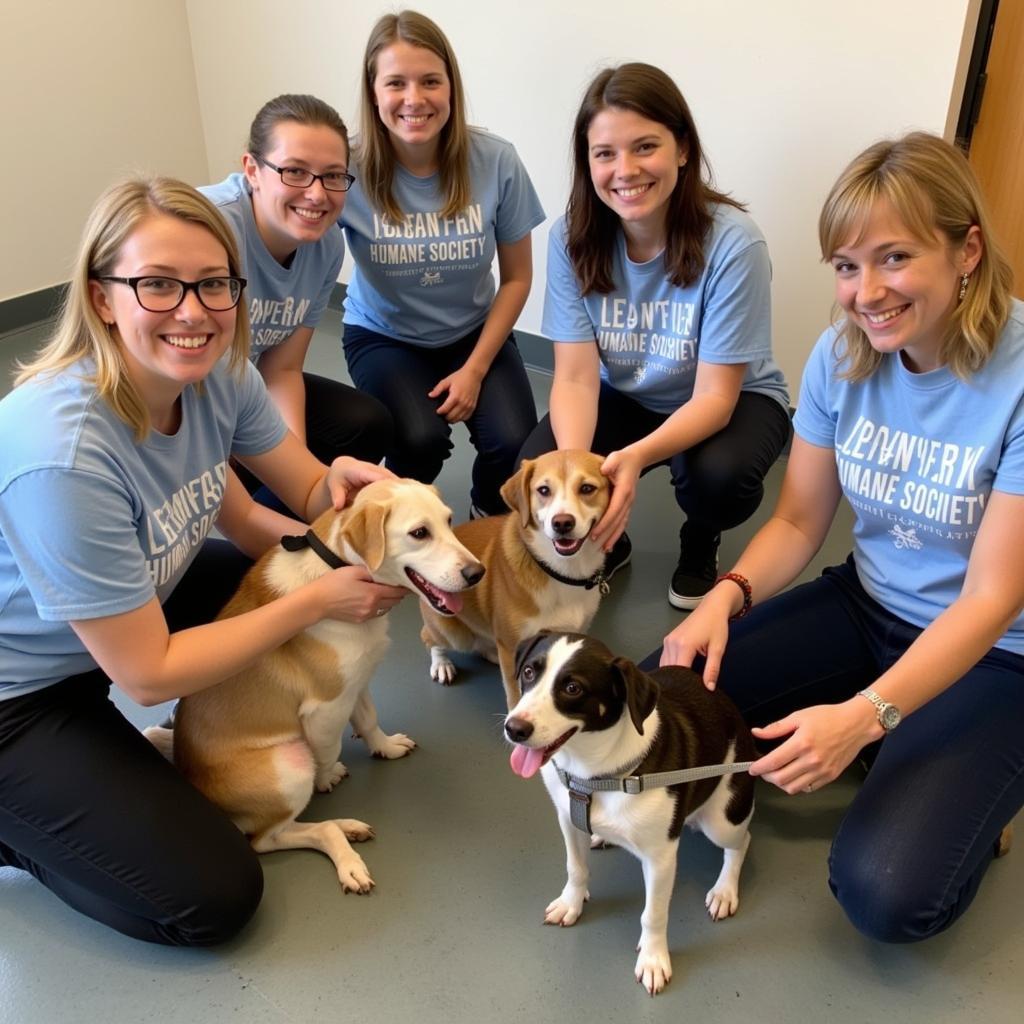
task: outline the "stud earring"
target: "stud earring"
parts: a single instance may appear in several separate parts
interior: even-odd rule
[[[958,300],[960,302],[964,301],[969,281],[969,274],[964,273],[961,279]]]

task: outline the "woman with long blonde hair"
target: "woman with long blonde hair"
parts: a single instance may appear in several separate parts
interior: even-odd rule
[[[345,503],[362,484],[389,474],[377,466],[342,457],[329,467],[317,461],[286,428],[248,354],[249,320],[238,312],[245,286],[233,233],[208,200],[180,181],[156,178],[125,181],[102,195],[89,218],[55,339],[20,372],[15,388],[0,405],[0,692],[0,865],[28,871],[72,907],[132,937],[168,944],[205,945],[229,938],[250,918],[260,898],[263,876],[244,836],[221,812],[205,801],[120,713],[107,696],[112,683],[142,705],[156,704],[206,689],[324,617],[359,622],[392,608],[404,591],[375,584],[361,567],[342,568],[252,613],[212,622],[251,561],[287,533],[305,532],[305,524],[254,503],[227,465],[236,457],[304,519]],[[209,538],[214,525],[227,541]]]

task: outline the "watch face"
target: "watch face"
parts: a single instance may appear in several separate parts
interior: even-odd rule
[[[892,704],[888,704],[881,711],[881,723],[884,729],[888,731],[896,727],[899,723],[901,719],[901,714],[898,708]]]

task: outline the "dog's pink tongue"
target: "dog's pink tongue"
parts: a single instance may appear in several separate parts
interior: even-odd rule
[[[463,599],[461,594],[442,590],[423,578],[418,577],[423,587],[441,608],[445,609],[450,615],[457,615],[463,608]]]
[[[530,778],[535,775],[542,765],[544,758],[544,748],[531,748],[520,745],[516,745],[511,753],[510,762],[512,769],[516,774],[524,778]]]

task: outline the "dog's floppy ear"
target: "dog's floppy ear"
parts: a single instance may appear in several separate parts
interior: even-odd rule
[[[643,736],[643,723],[655,708],[659,692],[659,686],[650,676],[643,672],[631,661],[623,657],[615,657],[612,662],[612,670],[617,673],[622,682],[626,704],[632,721],[639,734]]]
[[[517,648],[515,658],[515,674],[517,680],[524,664],[541,641],[551,635],[552,630],[541,630],[540,632],[522,641]]]
[[[385,554],[385,528],[390,508],[387,504],[376,502],[365,502],[349,514],[341,531],[341,538],[360,554],[367,568],[372,573],[381,567]]]
[[[519,469],[501,488],[500,495],[510,509],[519,513],[522,526],[528,528],[532,523],[531,487],[535,460],[524,460]]]

